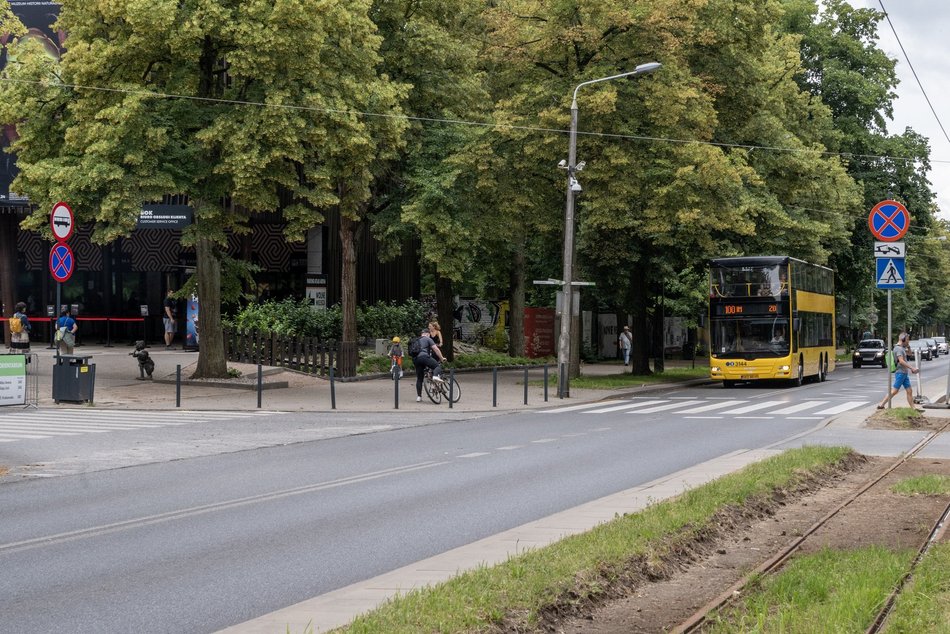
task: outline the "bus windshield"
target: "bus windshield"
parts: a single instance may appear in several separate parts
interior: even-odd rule
[[[783,318],[769,318],[753,319],[745,318],[743,319],[715,319],[711,333],[713,354],[719,358],[783,357],[789,355],[788,320]]]
[[[710,273],[710,297],[718,297],[777,296],[788,293],[787,282],[787,268],[781,264],[771,266],[712,267]]]

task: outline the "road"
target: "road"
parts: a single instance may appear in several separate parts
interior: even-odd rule
[[[826,382],[795,389],[775,386],[693,387],[587,406],[564,405],[537,412],[450,419],[444,412],[408,422],[405,414],[374,414],[370,420],[349,416],[260,413],[241,416],[234,412],[166,420],[142,414],[85,413],[83,432],[61,437],[64,428],[27,415],[0,418],[0,464],[38,464],[16,470],[24,478],[0,484],[0,629],[4,632],[210,632],[630,487],[739,449],[763,447],[806,431],[830,415],[871,404],[882,395],[886,373],[882,369],[841,366]],[[947,358],[925,363],[924,372],[946,375]],[[188,453],[188,444],[200,446],[195,456]],[[291,445],[273,442],[283,435]]]

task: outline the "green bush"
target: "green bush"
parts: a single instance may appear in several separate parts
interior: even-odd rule
[[[269,301],[248,304],[235,315],[223,320],[225,327],[246,331],[275,332],[281,335],[316,337],[325,341],[342,339],[342,309],[338,303],[322,311],[314,310],[306,300],[285,299],[280,301]],[[360,337],[388,339],[397,334],[417,331],[424,322],[426,310],[423,304],[413,299],[400,305],[382,302],[357,308],[357,328]]]

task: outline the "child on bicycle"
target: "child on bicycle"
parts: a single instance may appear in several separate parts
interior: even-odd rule
[[[400,337],[394,336],[391,341],[391,346],[388,353],[390,358],[394,364],[398,365],[399,369],[399,378],[402,378],[404,373],[402,368],[404,355],[402,350]]]

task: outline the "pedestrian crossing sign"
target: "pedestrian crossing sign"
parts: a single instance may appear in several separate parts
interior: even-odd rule
[[[878,289],[901,289],[905,288],[906,275],[904,258],[876,258],[876,284]]]

